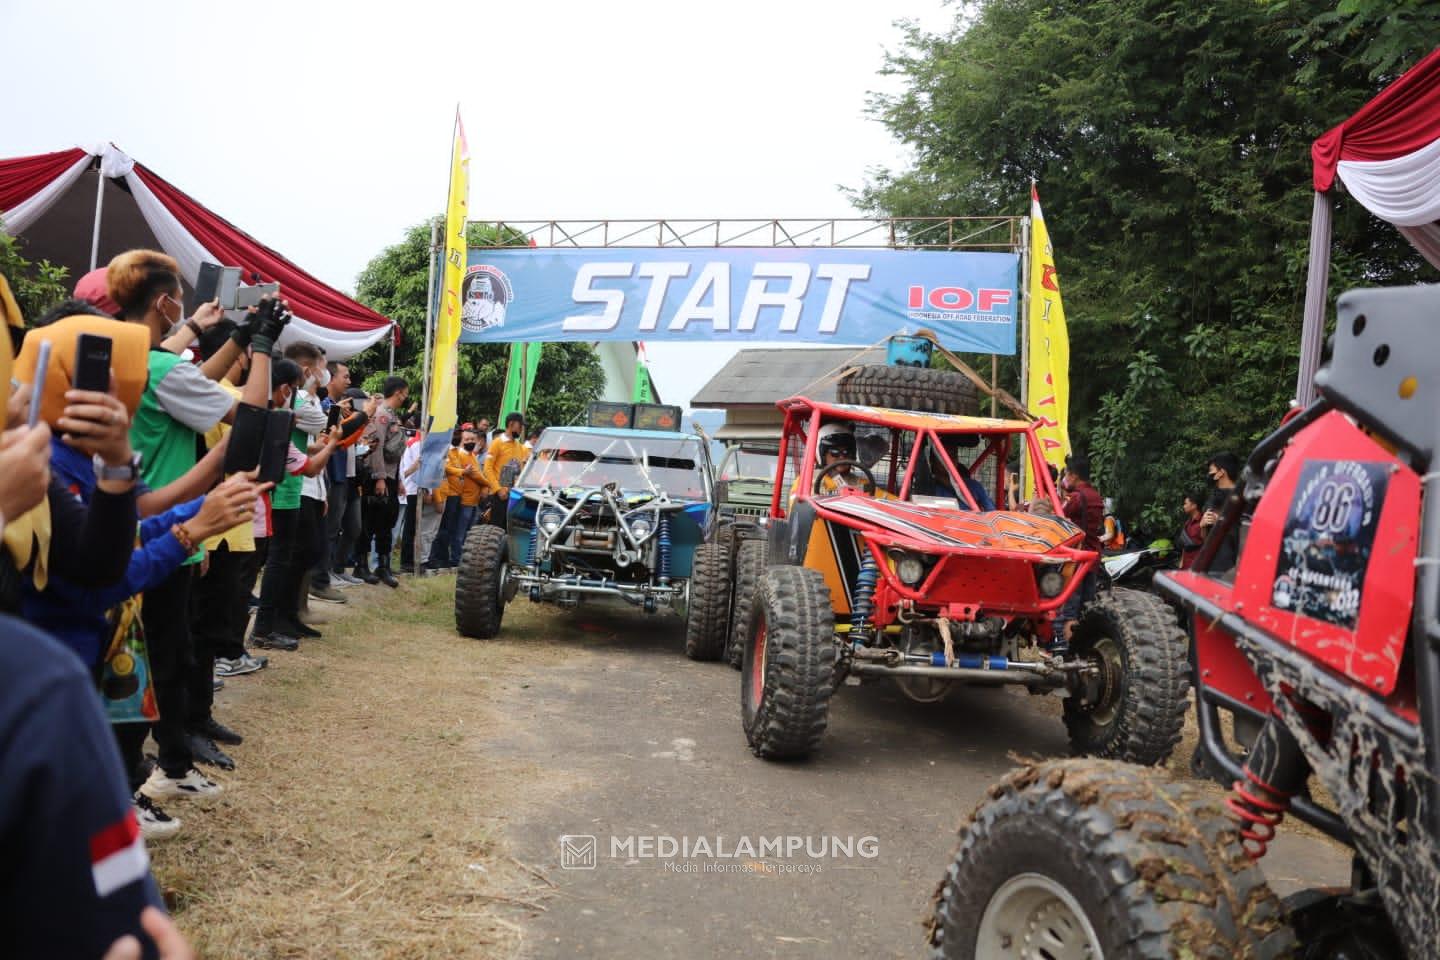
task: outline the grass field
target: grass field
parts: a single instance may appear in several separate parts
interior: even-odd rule
[[[268,669],[232,680],[217,697],[216,716],[247,736],[233,751],[238,770],[211,774],[227,788],[224,796],[208,808],[176,801],[167,809],[185,822],[178,837],[151,847],[155,873],[180,925],[204,958],[365,957],[369,958],[512,957],[520,940],[519,920],[541,908],[550,886],[540,873],[507,857],[495,838],[506,785],[518,772],[489,762],[477,745],[482,732],[499,721],[486,702],[493,676],[526,652],[478,644],[455,636],[450,602],[454,578],[404,579],[400,590],[354,586],[345,605],[315,604],[329,618],[322,639],[305,641],[296,653],[272,652]],[[507,611],[507,625],[535,615],[526,603]]]

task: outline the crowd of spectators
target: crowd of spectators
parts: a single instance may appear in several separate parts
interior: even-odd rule
[[[74,296],[37,317],[23,318],[0,276],[0,309],[9,335],[0,337],[0,368],[8,391],[0,457],[0,773],[8,787],[0,796],[0,877],[8,922],[5,956],[186,957],[190,950],[163,912],[145,846],[181,832],[184,807],[220,795],[224,788],[202,768],[236,769],[245,737],[217,716],[215,693],[227,681],[269,668],[268,651],[291,651],[321,634],[308,602],[346,603],[346,591],[363,584],[398,588],[390,559],[402,497],[418,502],[420,491],[406,488],[402,461],[418,469],[418,437],[405,420],[410,385],[393,375],[372,395],[351,384],[349,367],[291,333],[283,294],[246,311],[226,311],[212,301],[186,316],[179,265],[164,253],[134,249],[81,279]],[[436,566],[452,565],[465,530],[501,489],[481,463],[504,469],[510,448],[477,449],[488,423],[462,432],[437,515]],[[276,411],[288,412],[289,438],[267,426],[285,460],[276,483],[260,482],[260,467],[239,463],[245,422],[276,422]],[[82,334],[110,342],[109,390],[74,390]],[[48,366],[37,371],[40,344],[48,342]]]

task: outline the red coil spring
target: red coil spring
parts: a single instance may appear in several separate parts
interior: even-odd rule
[[[1252,791],[1251,786],[1237,780],[1226,799],[1225,804],[1230,813],[1241,825],[1240,835],[1247,854],[1252,860],[1257,860],[1264,856],[1289,805],[1289,796],[1283,794],[1260,780],[1247,770],[1245,774],[1259,790]]]

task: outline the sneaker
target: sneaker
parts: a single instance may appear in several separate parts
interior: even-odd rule
[[[329,603],[342,604],[347,602],[347,598],[337,590],[332,587],[312,584],[309,590],[309,599]]]
[[[210,738],[216,742],[231,745],[241,745],[244,739],[242,735],[210,716],[193,727],[191,732]]]
[[[223,689],[225,685],[225,680],[218,676],[212,677],[212,688],[213,692],[217,692]]]
[[[253,656],[247,652],[240,658],[244,663],[252,665],[254,670],[262,669],[268,665],[268,657],[263,655]]]
[[[372,570],[367,567],[357,567],[354,575],[364,583],[370,585],[376,585],[380,583],[380,579]]]
[[[298,640],[293,637],[277,632],[255,636],[252,640],[254,645],[261,648],[291,651],[297,650],[299,645]]]
[[[345,572],[334,573],[332,580],[332,584],[338,583],[343,583],[348,586],[361,585],[366,582],[362,579]]]
[[[167,839],[179,832],[182,821],[169,815],[144,793],[137,791],[132,798],[133,809],[144,841],[151,842]]]
[[[298,622],[286,624],[282,629],[288,634],[293,635],[297,640],[303,638],[320,638],[324,635],[318,630],[317,630],[303,622],[304,615],[302,613],[302,622]]]
[[[212,766],[229,771],[235,769],[235,762],[231,757],[219,748],[213,740],[206,736],[192,733],[186,738],[195,762]]]
[[[345,580],[343,580],[338,577],[332,576],[328,584],[331,588],[342,591],[346,590],[353,585]]]
[[[223,793],[223,787],[207,778],[192,766],[182,778],[172,778],[166,775],[163,768],[157,767],[139,790],[152,800],[172,798],[197,799],[213,799]]]
[[[239,658],[216,658],[214,662],[214,674],[218,677],[225,678],[243,675],[257,671],[262,668],[263,664],[258,662],[247,654]]]

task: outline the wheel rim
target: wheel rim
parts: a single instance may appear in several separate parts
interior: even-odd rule
[[[1085,680],[1083,688],[1083,701],[1092,721],[1099,725],[1105,726],[1113,722],[1119,713],[1121,698],[1121,678],[1123,674],[1123,662],[1119,646],[1111,637],[1105,636],[1096,641],[1089,653],[1089,658],[1099,669],[1099,675]]]
[[[1103,960],[1103,953],[1093,926],[1076,900],[1061,884],[1041,874],[1025,873],[1007,880],[992,896],[980,921],[976,942],[976,956],[1018,958],[1030,960]]]
[[[754,651],[752,659],[750,682],[750,698],[753,708],[758,710],[764,689],[766,668],[768,655],[767,630],[767,624],[763,614],[758,620],[756,633],[754,639]]]

